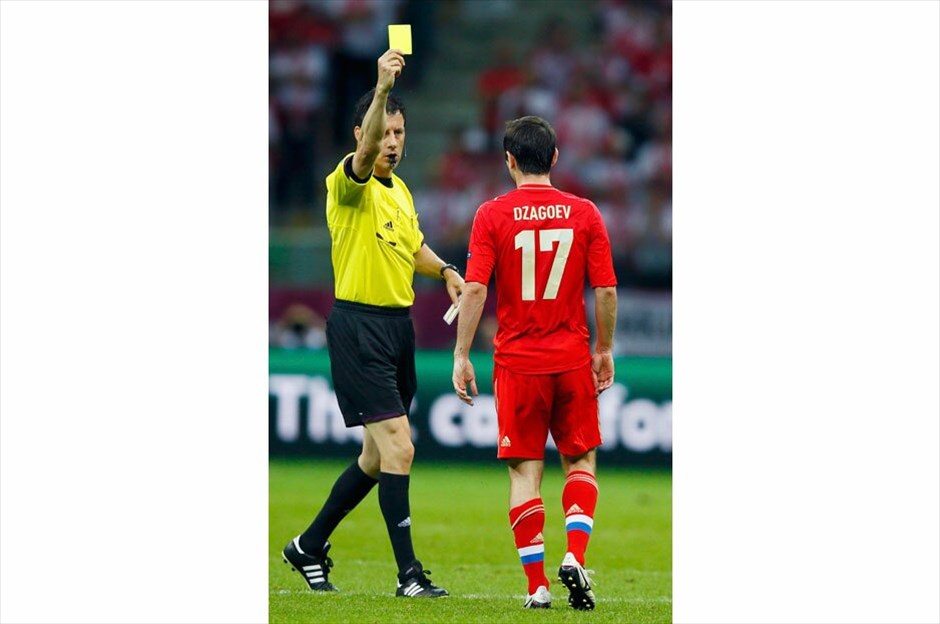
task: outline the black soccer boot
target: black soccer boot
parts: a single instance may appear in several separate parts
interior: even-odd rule
[[[330,570],[334,565],[332,560],[327,555],[331,545],[328,541],[320,552],[305,552],[301,549],[298,536],[287,544],[282,552],[284,562],[290,564],[292,570],[296,570],[301,574],[311,590],[316,591],[339,591],[336,587],[328,581]]]
[[[591,586],[589,576],[592,572],[583,568],[578,562],[573,554],[569,552],[565,556],[559,570],[559,578],[569,591],[569,605],[578,610],[591,610],[595,609],[596,599]]]
[[[434,598],[448,596],[448,592],[445,589],[435,586],[427,576],[431,574],[431,570],[424,570],[420,562],[416,559],[406,570],[398,575],[398,584],[396,592],[396,597],[419,597]]]

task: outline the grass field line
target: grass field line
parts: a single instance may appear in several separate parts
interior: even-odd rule
[[[671,597],[642,598],[636,597],[599,597],[596,602],[605,603],[672,603]],[[463,594],[459,595],[451,595],[450,598],[459,599],[484,600],[525,600],[526,596],[521,594],[517,595],[477,594]],[[330,599],[327,595],[320,596],[308,590],[295,590],[281,589],[270,592],[274,595],[304,595],[314,597],[314,599]],[[342,591],[337,595],[346,596],[364,596],[376,598],[392,597],[387,594],[378,594],[370,592]]]
[[[461,568],[483,568],[518,569],[521,565],[518,563],[462,563],[455,566]],[[625,573],[645,575],[672,575],[671,570],[644,570],[632,568],[616,568],[616,573]],[[342,559],[342,563],[361,565],[376,565],[376,560]],[[595,576],[603,582],[604,570],[600,570]]]

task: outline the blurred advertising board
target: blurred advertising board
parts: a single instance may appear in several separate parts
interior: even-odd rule
[[[269,451],[271,456],[334,457],[353,457],[361,442],[362,428],[346,429],[331,386],[329,360],[326,351],[281,350],[272,348],[269,353]],[[416,360],[419,388],[410,413],[417,459],[480,460],[496,461],[497,429],[495,405],[492,394],[492,360],[490,353],[474,353],[471,358],[476,371],[480,394],[472,407],[461,402],[454,393],[451,380],[452,354],[448,351],[419,351]],[[604,443],[599,450],[599,463],[651,467],[671,467],[672,423],[672,360],[664,357],[618,357],[615,362],[616,374],[614,386],[602,394],[599,401],[599,415]],[[553,443],[549,439],[547,458],[557,456]]]
[[[615,343],[618,354],[622,354],[671,357],[672,337],[672,301],[670,292],[651,292],[627,289],[618,289],[618,305]],[[593,297],[585,297],[590,307],[588,318],[593,320]]]

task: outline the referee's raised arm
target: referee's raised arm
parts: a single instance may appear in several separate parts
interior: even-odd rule
[[[385,134],[386,128],[385,114],[387,98],[405,64],[404,56],[397,50],[388,50],[377,60],[378,70],[378,78],[372,102],[363,119],[361,127],[356,129],[357,146],[352,163],[352,170],[359,179],[366,179],[372,172],[376,161],[381,151],[381,142]]]

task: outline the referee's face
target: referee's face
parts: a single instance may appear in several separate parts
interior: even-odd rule
[[[380,154],[375,163],[375,174],[381,177],[389,177],[391,173],[400,162],[404,153],[405,139],[405,124],[403,116],[399,111],[392,114],[386,114],[386,126],[385,135],[382,141]]]

